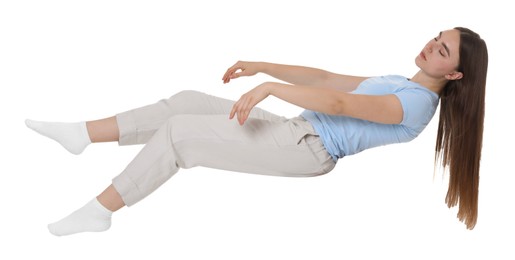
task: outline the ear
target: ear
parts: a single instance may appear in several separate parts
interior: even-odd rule
[[[455,71],[455,72],[450,73],[444,76],[448,80],[458,80],[462,78],[463,78],[463,74],[464,73],[460,72]]]

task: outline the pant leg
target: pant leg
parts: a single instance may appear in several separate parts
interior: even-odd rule
[[[200,92],[187,90],[180,92],[167,99],[163,99],[156,103],[127,111],[116,115],[118,125],[120,133],[119,145],[145,144],[164,123],[171,117],[177,115],[226,115],[228,116],[232,108],[234,101],[229,100],[205,94]],[[284,117],[280,117],[256,107],[249,116],[273,121],[286,119]]]
[[[154,135],[136,157],[121,174],[113,179],[113,185],[122,197],[126,205],[130,206],[137,202],[151,193],[171,177],[181,168],[188,168],[196,166],[202,166],[233,171],[279,176],[298,177],[305,177],[314,176],[326,173],[334,168],[335,163],[325,149],[321,141],[309,123],[300,117],[288,120],[274,121],[255,118],[251,118],[241,127],[236,120],[229,120],[226,115],[180,115],[171,117]]]

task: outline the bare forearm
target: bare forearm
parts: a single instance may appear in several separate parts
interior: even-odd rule
[[[328,114],[338,114],[340,109],[340,95],[345,94],[328,88],[324,88],[301,85],[292,85],[273,82],[267,82],[265,85],[269,94],[274,96],[287,102],[309,110],[311,110]]]
[[[353,76],[333,73],[331,72],[315,68],[292,65],[287,65],[263,62],[253,62],[239,61],[226,71],[222,79],[224,83],[228,83],[232,80],[244,76],[252,76],[258,73],[264,73],[282,81],[295,85],[299,85],[323,87],[327,87],[346,92],[354,91],[358,86],[366,77]]]
[[[352,94],[329,88],[301,85],[294,85],[272,82],[265,82],[246,93],[234,104],[229,117],[231,119],[237,115],[238,120],[241,125],[246,121],[251,111],[256,105],[267,97],[271,95],[290,103],[306,109],[332,115],[338,115],[347,116],[379,123],[390,124],[397,124],[401,122],[403,118],[403,111],[399,100],[394,94],[384,95],[366,95]]]
[[[271,82],[266,82],[264,85],[268,94],[300,107],[310,110],[332,115],[340,115],[353,117],[379,123],[390,124],[399,124],[403,118],[403,111],[399,100],[394,94],[386,95],[367,95],[351,94],[328,88],[324,88],[301,85],[293,85]]]
[[[323,85],[328,78],[331,73],[327,71],[315,68],[293,65],[276,64],[274,63],[260,62],[259,65],[261,72],[269,75],[277,79],[296,85],[305,85],[309,86],[318,85]]]

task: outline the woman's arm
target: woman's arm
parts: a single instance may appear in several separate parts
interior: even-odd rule
[[[266,82],[243,95],[234,105],[230,115],[230,120],[236,115],[240,124],[243,125],[247,119],[253,107],[270,95],[272,95],[285,101],[303,108],[327,114],[347,116],[379,123],[390,124],[397,124],[401,122],[403,117],[403,113],[402,106],[398,98],[394,94],[380,96],[351,94],[328,88],[323,88],[301,85],[293,85],[271,82]]]
[[[231,79],[235,79],[241,76],[252,76],[260,72],[267,74],[275,78],[295,85],[318,86],[331,88],[346,92],[353,91],[364,80],[368,77],[361,77],[338,74],[315,68],[301,66],[278,64],[263,62],[250,62],[238,61],[237,63],[228,69],[223,78],[224,83],[228,83]]]

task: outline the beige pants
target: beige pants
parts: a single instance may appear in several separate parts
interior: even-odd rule
[[[306,177],[324,174],[332,170],[335,164],[310,124],[301,117],[287,119],[257,108],[252,111],[250,117],[242,127],[236,120],[228,120],[229,114],[234,102],[193,91],[183,91],[166,100],[162,100],[155,104],[128,111],[117,115],[117,120],[120,131],[119,145],[146,144],[140,152],[120,175],[113,179],[113,184],[127,206],[131,206],[151,193],[170,178],[181,168],[200,166],[233,171],[279,176]]]

